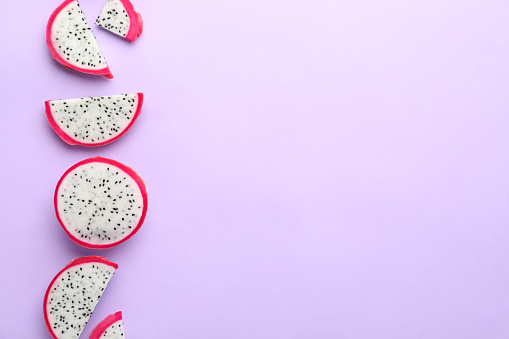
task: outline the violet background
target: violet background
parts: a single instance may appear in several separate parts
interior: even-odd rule
[[[49,338],[43,321],[42,298],[51,279],[70,259],[99,253],[120,265],[81,338],[87,338],[93,327],[108,314],[123,310],[127,338],[509,338],[509,79],[509,2],[501,0],[441,0],[419,1],[391,0],[310,0],[134,1],[145,22],[145,33],[133,44],[91,25],[115,78],[109,80],[66,70],[51,59],[45,43],[46,22],[59,1],[2,1],[1,101],[3,121],[0,125],[1,185],[0,338]],[[52,199],[57,179],[75,162],[97,155],[112,158],[134,168],[148,184],[149,206],[146,222],[136,236],[112,250],[96,251],[80,248],[68,239],[55,218]],[[115,143],[99,148],[68,147],[51,129],[44,115],[44,100],[136,92],[145,93],[144,111],[131,130]],[[90,23],[96,20],[105,0],[80,1]]]

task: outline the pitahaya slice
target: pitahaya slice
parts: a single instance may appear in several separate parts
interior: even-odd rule
[[[44,317],[47,328],[52,337],[56,339],[77,339],[82,332],[118,265],[105,259],[107,258],[96,256],[89,256],[75,259],[65,266],[65,268],[56,275],[50,284],[45,294],[43,307],[44,311]]]
[[[100,50],[94,35],[83,13],[77,0],[65,0],[52,14],[48,22],[46,33],[46,39],[48,47],[53,58],[67,68],[90,74],[99,75],[103,75],[107,78],[114,78]]]
[[[64,141],[71,145],[94,146],[101,146],[109,143],[121,137],[134,123],[141,111],[144,97],[142,93],[131,94],[84,98],[76,99],[45,101],[47,119],[54,130]]]
[[[102,249],[114,247],[132,237],[139,229],[143,223],[146,215],[148,202],[146,188],[142,179],[135,171],[119,162],[99,156],[81,161],[68,169],[59,181],[55,190],[54,201],[57,219],[71,239],[79,245],[89,248]]]
[[[142,33],[143,29],[143,21],[140,13],[136,12],[132,4],[129,0],[108,0],[95,23],[99,26],[129,40],[134,42]]]
[[[121,311],[108,316],[97,325],[92,332],[89,339],[125,339],[123,324],[122,315]]]

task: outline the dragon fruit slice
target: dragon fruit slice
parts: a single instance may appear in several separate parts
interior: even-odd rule
[[[122,317],[122,312],[118,312],[108,316],[97,325],[92,332],[89,339],[125,339]]]
[[[107,78],[114,78],[101,52],[91,29],[83,13],[77,0],[65,0],[52,14],[48,22],[46,33],[46,41],[50,52],[53,58],[67,68],[90,74],[99,75],[103,75]]]
[[[143,23],[141,14],[135,11],[132,3],[128,0],[108,0],[95,23],[99,26],[129,40],[134,42],[142,33],[143,29]]]
[[[55,190],[54,201],[57,219],[72,240],[83,247],[99,249],[111,248],[125,241],[134,235],[142,225],[146,215],[148,202],[146,188],[142,179],[135,171],[119,162],[99,156],[81,161],[68,169],[59,181]]]
[[[109,143],[121,137],[134,123],[141,111],[144,97],[142,93],[131,94],[84,98],[76,99],[45,101],[47,119],[54,130],[64,141],[71,145],[94,146],[101,146]]]
[[[106,258],[97,256],[89,256],[75,259],[65,266],[65,268],[56,275],[50,284],[45,294],[43,308],[45,321],[48,331],[54,339],[77,339],[82,332],[118,265],[107,260]]]

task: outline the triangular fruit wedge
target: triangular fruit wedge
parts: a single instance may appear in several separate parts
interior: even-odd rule
[[[121,137],[134,123],[141,112],[144,97],[142,93],[137,93],[133,94],[129,94],[73,99],[45,101],[47,119],[54,130],[64,141],[71,145],[94,146],[101,146],[109,143]]]
[[[129,0],[108,0],[95,23],[99,26],[129,40],[134,42],[142,33],[143,29],[143,21],[140,13],[136,12],[132,4]]]
[[[107,260],[106,258],[97,256],[80,257],[72,261],[61,271],[56,275],[50,284],[45,295],[43,307],[45,323],[50,334],[54,339],[77,339],[82,332],[118,265]]]
[[[57,218],[65,231],[71,239],[78,244],[87,248],[102,249],[114,247],[130,238],[139,230],[145,219],[148,203],[146,187],[142,179],[135,171],[119,162],[110,159],[99,157],[94,157],[77,163],[66,171],[59,181],[55,190],[54,201]]]
[[[67,68],[90,74],[98,75],[102,75],[108,78],[114,78],[100,50],[94,35],[83,13],[77,0],[65,0],[52,14],[48,22],[46,33],[46,41],[50,52],[53,58]]]
[[[108,316],[97,325],[92,332],[89,339],[125,339],[123,324],[122,315],[121,311]]]

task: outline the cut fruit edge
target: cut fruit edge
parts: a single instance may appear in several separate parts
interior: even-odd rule
[[[118,264],[114,263],[110,261],[104,257],[100,256],[88,256],[84,257],[80,257],[70,261],[59,273],[55,275],[48,287],[44,297],[43,306],[45,324],[50,334],[54,338],[58,338],[51,327],[51,325],[49,322],[47,311],[47,305],[49,294],[53,285],[60,276],[66,271],[70,268],[83,264],[88,263],[100,263],[105,264],[114,268],[115,270],[118,269]]]
[[[57,15],[63,10],[66,6],[75,1],[79,3],[78,0],[66,0],[60,4],[50,16],[46,30],[46,39],[47,45],[51,55],[54,59],[65,67],[69,69],[74,70],[85,73],[95,75],[100,75],[104,76],[109,79],[114,78],[108,66],[102,69],[97,70],[93,70],[85,69],[76,66],[63,59],[53,46],[51,30]]]
[[[142,14],[138,12],[137,14],[138,18],[139,22],[138,20],[139,25],[137,33],[138,37],[142,34],[143,30],[143,20],[141,15]]]
[[[143,28],[143,21],[140,13],[135,11],[133,4],[128,0],[120,0],[126,10],[130,20],[129,30],[125,38],[133,42],[142,34]]]
[[[93,330],[90,335],[89,339],[99,339],[106,330],[117,321],[122,321],[122,312],[120,311],[109,315],[99,323]]]
[[[116,140],[126,133],[132,126],[141,112],[142,107],[144,99],[143,93],[137,93],[138,97],[138,105],[132,120],[126,128],[118,135],[112,138],[102,142],[98,143],[84,143],[74,139],[68,134],[58,125],[53,116],[51,109],[50,103],[57,100],[49,100],[45,102],[46,114],[49,123],[55,132],[59,135],[62,140],[71,145],[90,146],[90,147],[101,146],[108,144]]]
[[[94,249],[106,249],[114,247],[126,241],[136,234],[144,222],[146,216],[148,205],[148,198],[145,184],[142,178],[131,168],[117,161],[110,159],[98,156],[92,158],[86,159],[77,163],[68,169],[62,176],[58,182],[55,190],[54,199],[54,205],[57,218],[60,224],[72,241],[83,247]],[[93,244],[80,240],[70,233],[60,217],[58,210],[58,192],[61,184],[70,172],[82,165],[94,162],[105,163],[117,167],[128,174],[137,184],[141,192],[143,200],[143,208],[141,217],[137,225],[131,233],[117,242],[109,244]]]

